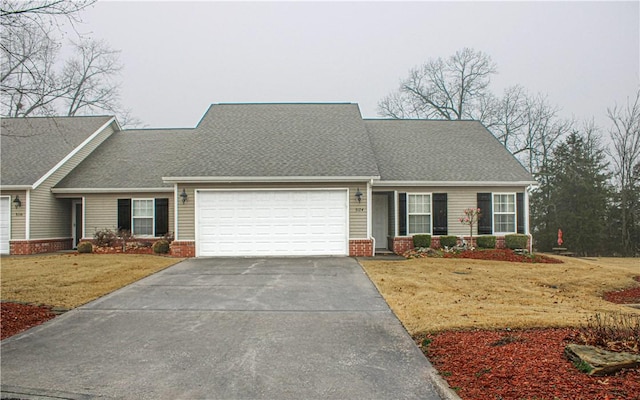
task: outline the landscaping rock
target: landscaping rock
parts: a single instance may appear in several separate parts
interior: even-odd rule
[[[622,369],[635,368],[640,367],[640,355],[622,352],[611,352],[592,346],[584,345],[570,344],[565,347],[565,355],[573,362],[583,362],[587,364],[592,368],[588,375],[601,376],[613,374]]]

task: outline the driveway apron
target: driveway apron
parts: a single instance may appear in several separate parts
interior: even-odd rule
[[[95,398],[164,399],[440,399],[430,379],[434,369],[420,352],[356,261],[345,257],[327,258],[204,258],[187,260],[72,311],[31,330],[3,341],[1,345],[2,398],[53,398],[86,399]]]

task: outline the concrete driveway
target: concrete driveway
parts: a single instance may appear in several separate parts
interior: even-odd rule
[[[334,258],[190,259],[63,315],[41,326],[3,341],[1,345],[1,368],[2,398],[34,398],[221,399],[440,399],[432,379],[434,371],[353,258]]]

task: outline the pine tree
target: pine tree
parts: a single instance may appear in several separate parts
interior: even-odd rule
[[[595,128],[587,126],[584,133],[574,132],[555,148],[548,164],[542,167],[538,178],[541,183],[532,196],[532,227],[538,250],[549,250],[557,245],[556,241],[558,229],[562,229],[563,233],[564,247],[579,255],[599,255],[609,252],[606,244],[608,207],[611,192],[607,182],[609,177],[603,151],[594,135]]]

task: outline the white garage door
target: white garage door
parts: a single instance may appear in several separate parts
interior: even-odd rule
[[[299,255],[348,255],[347,234],[347,190],[252,190],[250,191],[201,191],[197,192],[196,231],[197,239],[196,248],[198,256],[260,256]]]
[[[0,197],[0,254],[9,254],[10,227],[10,197]]]

